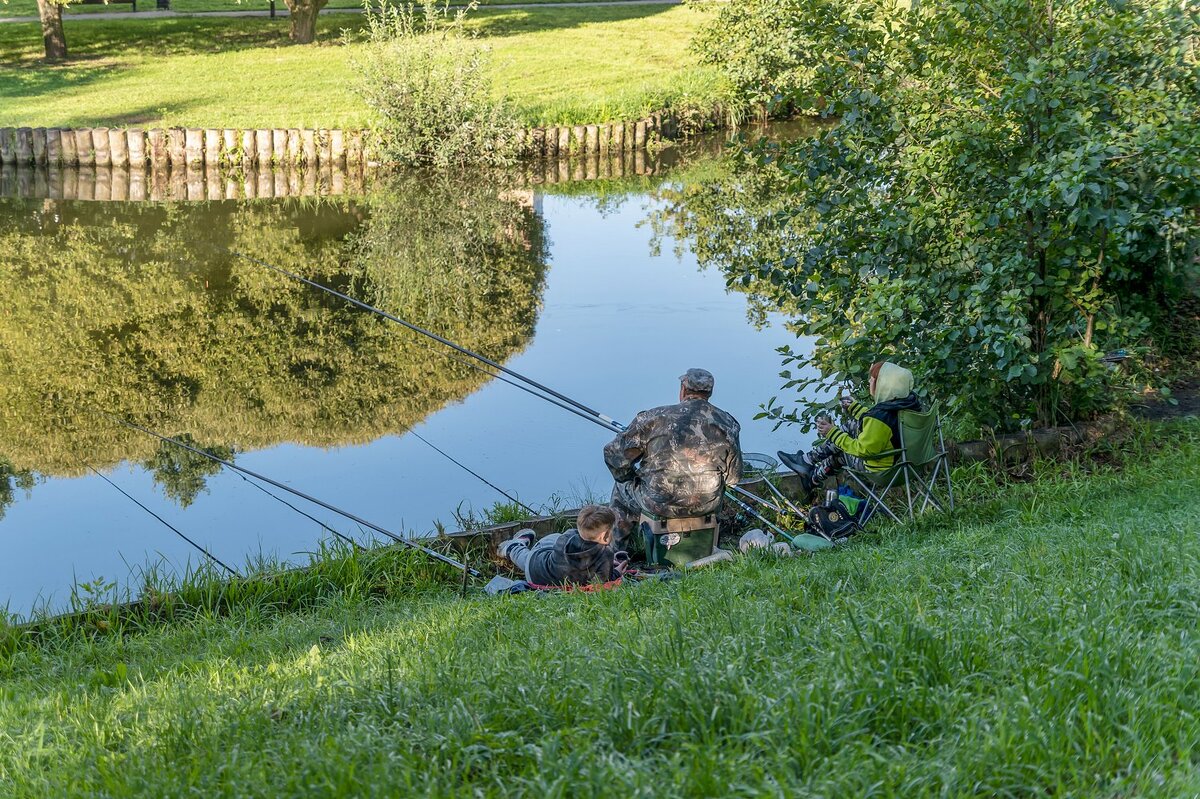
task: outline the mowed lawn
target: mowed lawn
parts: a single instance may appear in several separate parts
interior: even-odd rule
[[[362,125],[368,121],[368,112],[354,93],[350,59],[359,45],[341,43],[341,29],[362,25],[360,16],[332,13],[318,18],[319,40],[311,46],[293,46],[286,41],[287,20],[252,18],[201,18],[68,21],[65,26],[73,61],[60,67],[42,63],[39,27],[31,23],[0,24],[0,126],[156,125],[206,127],[334,127]],[[680,6],[633,6],[627,7],[565,8],[477,12],[471,25],[492,49],[497,93],[509,97],[529,124],[596,122],[637,116],[673,103],[709,104],[719,91],[714,73],[697,65],[687,45],[706,14]]]
[[[187,0],[171,0],[169,10],[180,13],[200,13],[209,12],[270,10],[269,0]],[[119,12],[133,12],[132,6],[128,3],[113,3],[95,4],[81,5],[73,2],[66,10],[67,15]],[[36,17],[38,13],[36,0],[8,0],[7,4],[0,0],[0,17]],[[363,7],[363,0],[329,0],[324,9],[358,9]],[[564,0],[494,0],[494,2],[482,2],[481,6],[514,3],[525,5],[561,2]],[[157,10],[155,0],[138,0],[137,13]],[[286,11],[285,0],[276,0],[276,11]],[[448,0],[451,6],[467,5],[470,0]],[[599,2],[602,0],[569,0],[573,2]]]
[[[668,583],[587,594],[458,599],[452,587],[432,585],[382,596],[332,596],[305,612],[277,612],[264,603],[128,636],[78,634],[0,655],[0,796],[229,796],[830,797],[1193,797],[1200,784],[1200,426],[1193,418],[1114,445],[1124,468],[1089,475],[1072,465],[1042,464],[1033,483],[998,484],[980,468],[958,472],[961,509],[955,520],[932,515],[809,558],[752,557]]]

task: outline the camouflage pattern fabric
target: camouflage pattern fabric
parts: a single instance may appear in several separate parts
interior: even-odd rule
[[[636,525],[643,510],[660,517],[675,518],[702,515],[718,510],[725,489],[738,483],[742,477],[743,465],[739,436],[741,426],[732,416],[704,399],[689,398],[677,404],[659,407],[639,413],[628,428],[604,448],[605,461],[616,482],[612,496],[612,505],[618,516],[614,547],[620,549]]]

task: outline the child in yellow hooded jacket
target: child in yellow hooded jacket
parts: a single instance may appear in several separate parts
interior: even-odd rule
[[[836,426],[827,418],[818,419],[816,425],[821,440],[807,453],[778,453],[781,461],[809,481],[810,488],[816,487],[826,478],[844,465],[873,472],[884,472],[894,464],[896,457],[889,452],[900,448],[898,412],[902,410],[921,411],[921,403],[913,391],[914,380],[911,371],[890,362],[877,362],[871,366],[869,385],[874,404],[868,407],[847,396],[840,398],[847,420],[840,426]]]

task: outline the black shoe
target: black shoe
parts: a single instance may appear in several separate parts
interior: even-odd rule
[[[780,451],[777,454],[781,462],[801,477],[804,485],[812,485],[812,473],[814,467],[804,460],[802,451],[790,454]]]

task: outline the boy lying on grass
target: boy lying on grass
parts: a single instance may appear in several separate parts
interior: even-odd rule
[[[518,532],[513,539],[501,543],[498,549],[500,555],[512,562],[517,569],[524,572],[526,581],[535,586],[583,585],[595,582],[607,582],[621,576],[625,571],[628,560],[627,552],[613,552],[611,544],[616,515],[610,507],[592,504],[582,507],[577,518],[577,527],[560,534],[551,534],[534,543],[536,536],[533,530],[525,529]]]
[[[909,370],[889,362],[875,362],[870,368],[869,391],[876,404],[868,408],[847,395],[840,396],[841,406],[848,418],[839,428],[826,417],[817,419],[816,428],[822,439],[810,452],[778,453],[780,461],[800,475],[807,491],[811,491],[845,464],[858,471],[883,472],[893,467],[895,455],[882,455],[900,447],[898,412],[902,410],[921,411],[921,403],[913,391],[914,379]]]

